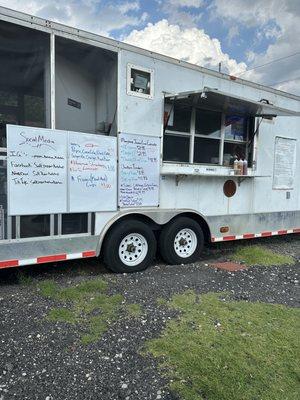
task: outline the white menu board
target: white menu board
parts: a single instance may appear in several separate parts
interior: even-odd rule
[[[8,179],[8,197],[9,215],[20,215],[62,213],[67,212],[67,194],[66,190],[67,180],[67,135],[62,131],[57,131],[28,127],[9,125],[7,127],[7,137],[8,159],[7,167]]]
[[[276,137],[275,140],[274,170],[273,175],[273,189],[293,189],[294,185],[294,181],[296,168],[296,154],[297,140],[293,139],[280,137]]]
[[[70,212],[107,211],[112,211],[117,209],[117,193],[116,164],[117,154],[116,138],[92,134],[86,134],[71,132],[69,134],[69,206]]]
[[[160,137],[144,136],[123,133],[119,135],[119,203],[120,207],[131,207],[158,206],[159,202],[159,188],[160,166]]]

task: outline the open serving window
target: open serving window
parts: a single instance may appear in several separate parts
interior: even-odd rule
[[[216,89],[205,88],[200,91],[179,93],[165,96],[164,135],[164,143],[163,160],[167,162],[202,164],[225,166],[232,166],[235,159],[247,159],[251,168],[253,151],[253,141],[255,134],[255,117],[272,118],[278,116],[296,116],[300,114],[294,111],[276,107],[263,100],[256,102],[222,92]]]

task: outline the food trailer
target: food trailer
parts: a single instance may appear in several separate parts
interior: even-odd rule
[[[110,39],[33,16],[0,7],[0,268],[5,268],[82,258],[102,256],[107,266],[115,272],[129,272],[143,270],[149,266],[157,253],[169,264],[182,264],[197,261],[205,243],[300,233],[300,97],[161,55]]]

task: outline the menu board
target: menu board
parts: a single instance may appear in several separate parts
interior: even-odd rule
[[[8,179],[8,199],[9,215],[20,215],[62,213],[67,212],[67,194],[66,190],[67,180],[67,136],[61,131],[11,125],[7,126],[7,137],[8,159],[7,167]]]
[[[7,172],[8,176],[8,209],[9,215],[31,215],[59,213],[108,211],[117,209],[117,153],[116,138],[98,135],[9,125],[7,134],[8,160]]]
[[[294,181],[296,168],[296,152],[297,140],[293,139],[280,137],[275,137],[275,147],[273,181],[273,189],[293,189],[294,185]]]
[[[116,138],[99,135],[70,132],[69,135],[69,206],[70,212],[108,211],[117,210],[116,158],[117,154]]]
[[[120,207],[131,207],[158,206],[159,202],[159,188],[160,166],[160,137],[141,136],[123,133],[119,135],[119,203]]]

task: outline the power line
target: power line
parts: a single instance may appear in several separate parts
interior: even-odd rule
[[[273,60],[264,64],[259,65],[252,68],[246,70],[237,75],[238,77],[246,73],[246,72],[254,70],[271,64],[276,62],[290,58],[299,54],[300,54],[300,51],[297,52],[277,59],[275,59]]]

